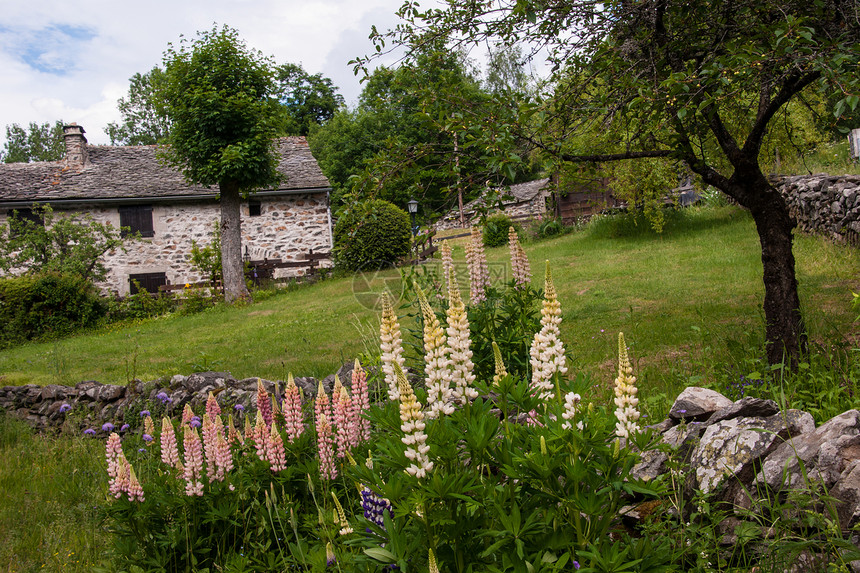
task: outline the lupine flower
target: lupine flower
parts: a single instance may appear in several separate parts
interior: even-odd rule
[[[439,573],[439,569],[436,560],[436,558],[432,549],[433,548],[428,548],[429,569],[429,573]]]
[[[353,411],[351,415],[358,429],[358,438],[360,442],[365,442],[370,440],[370,421],[363,417],[362,413],[369,409],[370,405],[366,374],[358,359],[356,359],[352,373],[352,379],[351,383],[352,393],[352,403]]]
[[[140,484],[133,468],[130,463],[126,461],[127,469],[129,475],[127,488],[126,492],[128,496],[129,501],[136,501],[141,502],[145,501],[144,494],[141,484]]]
[[[272,425],[273,417],[272,409],[268,394],[263,385],[261,379],[257,378],[257,406],[258,410],[262,416],[263,420],[268,428]]]
[[[208,396],[207,401],[205,408],[206,415],[210,420],[214,422],[214,418],[221,413],[221,409],[213,393],[210,391]]]
[[[318,389],[316,398],[314,402],[315,418],[315,422],[318,423],[319,417],[324,414],[328,417],[330,424],[332,419],[332,411],[329,398],[323,386],[322,381],[320,381],[318,385]]]
[[[615,381],[615,397],[614,401],[616,406],[615,414],[617,419],[616,434],[619,438],[628,438],[631,433],[639,432],[638,422],[640,415],[638,408],[637,389],[635,385],[636,379],[632,374],[633,371],[629,359],[623,333],[619,333],[619,358],[618,375]]]
[[[155,435],[155,430],[154,423],[150,416],[149,417],[144,418],[144,434]]]
[[[322,479],[334,480],[337,476],[337,471],[334,461],[334,453],[332,441],[332,427],[325,412],[321,412],[317,418],[316,423],[318,452],[320,461],[320,474]]]
[[[334,379],[334,383],[332,387],[331,397],[332,411],[333,413],[337,408],[338,404],[341,395],[340,391],[343,387],[343,385],[337,373],[336,372]]]
[[[511,256],[512,272],[514,282],[517,288],[530,284],[531,280],[531,273],[529,260],[524,250],[519,241],[518,234],[512,225],[509,229],[509,248]]]
[[[400,439],[407,447],[404,455],[413,462],[404,470],[411,475],[421,478],[425,477],[427,472],[432,470],[434,464],[428,458],[429,447],[426,443],[427,436],[425,432],[424,414],[421,409],[421,405],[417,400],[413,391],[401,369],[396,367],[399,385],[401,430],[405,435]]]
[[[64,403],[60,406],[59,411],[60,413],[64,413],[69,412],[72,408],[71,404],[66,403]]]
[[[82,432],[86,435],[93,436],[97,435],[96,434],[96,432],[94,429],[90,428],[87,429]]]
[[[257,412],[256,421],[252,434],[257,455],[261,460],[266,461],[267,459],[267,451],[266,451],[268,440],[269,429],[266,425],[261,412],[258,408]]]
[[[214,422],[207,415],[203,417],[202,426],[202,440],[204,455],[204,459],[206,463],[207,471],[210,483],[214,481],[217,470],[215,463],[215,455],[217,440],[217,433]]]
[[[278,472],[286,469],[286,455],[282,438],[279,431],[277,430],[277,426],[274,422],[271,426],[266,445],[266,456],[271,466],[272,472]]]
[[[243,430],[245,440],[255,440],[255,428],[251,425],[250,418],[246,416],[244,426],[244,432]],[[257,417],[260,418],[258,411],[257,413]]]
[[[478,304],[486,298],[486,290],[489,285],[489,272],[483,245],[482,234],[478,227],[471,227],[471,240],[466,246],[466,255],[470,278],[470,303],[474,305]]]
[[[107,472],[112,484],[118,476],[118,458],[123,455],[120,435],[112,432],[106,442],[106,448],[105,453],[107,465]],[[112,487],[111,493],[115,494]]]
[[[102,431],[107,432],[111,432],[114,430],[114,426],[112,423],[108,422],[102,425]]]
[[[447,345],[447,339],[439,321],[420,286],[416,282],[415,286],[419,299],[423,317],[424,329],[425,368],[428,408],[427,417],[432,419],[437,417],[441,414],[449,415],[453,413],[455,409],[453,405],[453,393],[451,387],[451,361],[449,357],[450,350]]]
[[[388,512],[390,519],[394,517],[392,505],[388,500],[378,495],[372,490],[362,485],[361,492],[361,506],[364,513],[364,517],[379,527],[384,529],[384,513]]]
[[[181,423],[184,426],[190,425],[191,421],[195,416],[189,404],[186,403],[183,412],[182,416]]]
[[[130,475],[128,463],[124,455],[120,452],[114,464],[114,474],[109,481],[109,493],[118,499],[127,491],[129,484],[129,479]]]
[[[234,423],[232,416],[231,415],[228,419],[227,443],[229,444],[238,443],[244,446],[244,439],[241,433],[237,429]],[[246,420],[247,423],[247,417]]]
[[[403,355],[402,341],[400,327],[387,292],[382,292],[382,316],[380,330],[382,370],[385,374],[385,380],[388,387],[388,398],[393,401],[399,399],[397,379],[395,372],[395,365],[402,369],[405,363]]]
[[[284,401],[283,412],[288,442],[293,443],[304,431],[304,423],[301,400],[300,391],[295,382],[291,372],[288,376],[288,381],[284,393]]]
[[[143,410],[140,412],[140,416],[143,417],[147,417],[151,416],[151,414],[149,410]]]
[[[447,311],[447,342],[450,349],[451,375],[451,380],[453,384],[453,397],[456,402],[462,404],[477,397],[477,392],[471,385],[475,378],[473,371],[472,352],[470,348],[469,325],[464,304],[461,299],[455,274],[452,269],[448,277],[448,289],[449,303]]]
[[[334,552],[333,547],[331,542],[326,542],[326,566],[329,567],[333,566],[336,562],[336,557]]]
[[[164,404],[170,403],[173,400],[164,392],[162,391],[156,394],[156,398]]]
[[[568,430],[572,428],[572,422],[578,412],[578,408],[581,401],[580,395],[573,392],[570,392],[565,395],[564,411],[562,414],[562,418],[566,421],[562,423],[562,428]],[[576,425],[581,432],[583,428],[583,422],[579,421]]]
[[[492,340],[492,345],[494,357],[495,373],[492,379],[493,385],[498,385],[503,378],[508,374],[501,355],[501,352],[496,342]]]
[[[203,454],[201,441],[196,428],[192,428],[186,427],[184,431],[184,472],[183,476],[186,482],[186,496],[203,496],[203,484],[201,480],[203,471]]]
[[[336,524],[342,526],[338,533],[341,535],[346,535],[353,532],[353,530],[346,518],[344,511],[335,493],[332,490],[331,495],[334,501],[335,505]]]
[[[354,427],[350,415],[352,408],[351,399],[347,390],[341,385],[338,393],[339,397],[333,408],[333,412],[336,428],[337,458],[343,458],[350,448],[352,444],[352,439],[355,433]]]
[[[169,466],[179,469],[180,461],[178,450],[178,446],[173,426],[170,420],[165,416],[162,421],[161,444],[161,458],[162,462]]]
[[[539,396],[542,400],[546,400],[552,396],[553,386],[553,377],[555,373],[563,374],[567,372],[565,361],[564,347],[560,338],[559,327],[561,320],[561,311],[552,278],[548,260],[546,266],[545,290],[543,306],[541,312],[541,330],[535,334],[530,350],[530,361],[532,368],[532,376],[531,387]]]
[[[448,274],[454,270],[453,258],[451,246],[447,240],[443,240],[440,248],[442,264],[442,275],[447,282]]]

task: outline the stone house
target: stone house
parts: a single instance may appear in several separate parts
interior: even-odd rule
[[[127,252],[115,251],[107,255],[108,279],[98,286],[105,292],[122,296],[130,293],[133,279],[152,292],[160,285],[193,283],[204,279],[189,263],[193,240],[202,246],[210,243],[220,212],[216,189],[189,185],[179,172],[158,162],[156,146],[95,146],[87,144],[82,126],[72,124],[64,127],[65,158],[55,162],[0,164],[0,224],[5,224],[14,212],[26,218],[34,205],[49,204],[58,216],[89,213],[94,219],[140,232],[142,239],[127,242]],[[243,251],[250,260],[279,259],[286,261],[303,259],[310,252],[329,252],[333,244],[329,198],[331,188],[302,136],[278,139],[279,168],[285,178],[278,188],[255,192],[241,207]]]
[[[553,184],[550,178],[544,178],[528,182],[512,185],[505,189],[493,189],[501,198],[504,213],[513,219],[518,220],[539,218],[552,211]],[[464,205],[464,212],[466,228],[476,223],[479,215],[478,211],[484,204],[486,197],[482,196]],[[434,225],[437,231],[457,228],[461,228],[459,209],[455,207]],[[493,207],[490,212],[498,210]]]

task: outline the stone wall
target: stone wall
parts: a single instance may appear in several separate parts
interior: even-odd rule
[[[115,251],[104,257],[109,273],[108,280],[98,285],[105,294],[126,295],[129,291],[129,274],[165,272],[170,284],[194,283],[205,279],[189,263],[193,240],[203,247],[211,241],[214,225],[220,218],[220,206],[216,201],[152,204],[154,237],[127,242],[127,252]],[[312,249],[318,253],[331,251],[332,241],[327,195],[322,193],[259,198],[261,215],[250,217],[248,203],[242,204],[243,253],[246,246],[252,260],[281,259],[285,261],[301,259]],[[55,207],[57,215],[81,215],[88,213],[97,221],[109,223],[118,228],[120,224],[119,208],[93,205],[83,205],[74,209]],[[278,269],[277,277],[303,274],[303,269]],[[0,214],[0,224],[5,224],[6,216]]]
[[[795,176],[782,178],[775,183],[788,203],[790,212],[801,230],[811,233],[820,234],[839,241],[846,241],[856,244],[860,241],[860,176],[834,176],[822,174],[807,176]]]

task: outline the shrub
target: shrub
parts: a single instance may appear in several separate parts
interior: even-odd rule
[[[93,284],[79,276],[54,273],[46,273],[41,275],[4,278],[0,280],[0,346],[5,347],[28,340],[67,335],[77,330],[93,326],[106,314],[107,305],[99,296]]]
[[[509,231],[509,227],[514,226],[519,235],[520,230],[512,221],[508,216],[503,213],[498,213],[488,217],[485,221],[483,232],[483,242],[486,247],[498,247],[508,244]]]
[[[541,222],[537,230],[538,238],[546,238],[562,234],[564,232],[564,228],[561,222],[556,219],[548,219]]]
[[[356,270],[370,265],[381,266],[395,263],[410,252],[411,230],[409,217],[405,212],[389,202],[382,200],[371,200],[357,204],[341,215],[334,229],[334,239],[335,243],[334,256],[335,264],[343,269]]]

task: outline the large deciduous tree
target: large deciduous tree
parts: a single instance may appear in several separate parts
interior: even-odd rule
[[[856,0],[636,0],[544,2],[537,0],[500,0],[489,4],[476,0],[449,0],[445,9],[422,12],[409,0],[399,12],[408,24],[375,38],[389,46],[404,46],[417,52],[427,39],[457,37],[466,42],[496,41],[507,44],[519,42],[550,54],[555,88],[550,107],[527,109],[528,122],[520,123],[521,133],[560,162],[602,162],[648,158],[667,158],[685,163],[705,183],[719,189],[751,212],[760,239],[763,268],[767,353],[770,363],[795,362],[807,346],[801,313],[792,247],[793,223],[784,199],[762,169],[761,151],[785,114],[788,104],[805,93],[821,89],[836,99],[836,114],[856,108],[860,98],[860,13]],[[592,149],[571,149],[564,146],[569,137],[584,130],[611,132],[617,136]],[[556,122],[552,115],[565,115],[573,120]]]
[[[289,63],[276,67],[277,95],[282,105],[282,111],[280,131],[285,135],[307,135],[313,125],[322,125],[331,119],[339,108],[344,107],[344,100],[330,79],[320,74],[308,74],[301,65]]]
[[[157,93],[165,79],[164,71],[157,66],[144,74],[136,73],[130,79],[128,97],[118,99],[118,108],[122,116],[122,123],[110,122],[104,132],[109,136],[112,145],[152,145],[164,142],[169,132],[169,121],[163,108],[159,103]]]
[[[251,50],[239,39],[236,31],[225,26],[200,33],[194,41],[183,40],[178,47],[171,46],[164,55],[165,81],[161,92],[171,129],[162,153],[167,162],[181,171],[189,182],[208,186],[218,185],[220,195],[221,225],[222,273],[225,299],[229,302],[248,297],[242,264],[240,206],[243,196],[278,182],[277,159],[273,145],[275,134],[274,121],[278,104],[273,95],[275,87],[271,61],[259,52]]]
[[[55,161],[62,159],[64,154],[63,131],[63,121],[56,121],[52,126],[50,123],[38,124],[32,121],[27,129],[15,124],[6,126],[6,140],[3,151],[0,151],[0,157],[4,163]]]

